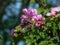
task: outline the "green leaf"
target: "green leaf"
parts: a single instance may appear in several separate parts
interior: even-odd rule
[[[45,15],[48,11],[49,13],[49,9],[44,9],[43,15],[44,14]]]
[[[47,45],[57,45],[53,43],[49,44]]]
[[[51,27],[51,25],[52,27],[51,22],[49,24],[49,22],[45,24],[48,26],[46,27]]]
[[[60,30],[60,23],[58,23],[58,26]]]
[[[56,28],[56,23],[53,23],[53,35],[56,35],[57,30],[56,32],[57,26]]]
[[[45,38],[44,32],[41,32],[39,33],[41,38]]]
[[[48,41],[46,39],[45,41],[40,41],[42,42],[38,45],[47,45],[48,43]]]
[[[13,35],[16,37],[18,37],[18,34],[16,33]]]
[[[45,10],[42,8],[37,8],[37,10],[39,14]]]
[[[15,29],[16,32],[20,31],[20,26],[16,26]]]

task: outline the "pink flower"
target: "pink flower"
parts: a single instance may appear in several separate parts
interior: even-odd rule
[[[32,16],[37,15],[37,13],[36,9],[29,9],[27,13],[28,16]]]
[[[22,10],[25,15],[29,17],[36,15],[37,15],[37,10],[35,9],[27,9],[25,8]]]
[[[21,22],[25,22],[23,21],[28,18],[27,16],[23,15],[19,18],[21,18]]]
[[[60,11],[60,7],[55,7],[50,10],[53,11],[59,12]]]
[[[51,13],[54,17],[56,14],[56,12],[55,11],[51,11]]]
[[[51,13],[49,12],[45,15],[47,16],[51,16]]]
[[[28,10],[25,8],[22,10],[25,15],[27,15]]]
[[[46,15],[47,16],[55,16],[56,14],[56,12],[52,11],[51,10],[51,14],[49,11]]]
[[[36,15],[32,17],[32,20],[42,21],[43,19],[42,15],[40,14],[41,15]]]
[[[35,9],[30,10],[33,12],[32,16],[33,15],[37,15],[37,10]],[[32,10],[33,10],[34,11],[32,11]]]
[[[55,7],[51,9],[51,12],[54,17],[56,14],[56,12],[60,12],[60,7]]]
[[[44,19],[43,18],[41,14],[36,16],[36,20],[40,21]]]
[[[36,28],[37,27],[39,27],[40,26],[42,22],[38,21],[35,23]]]
[[[36,18],[38,17],[34,16],[32,18],[33,21],[37,19]]]

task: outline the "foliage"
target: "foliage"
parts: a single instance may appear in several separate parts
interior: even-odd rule
[[[21,37],[18,39],[22,39],[25,40],[28,45],[58,45],[60,41],[60,7],[53,7],[49,9],[38,8],[37,11],[38,9],[38,14],[36,10],[37,9],[25,9],[27,8],[23,9],[23,13],[21,17],[20,18],[21,22],[20,25],[16,26],[14,30],[14,37],[19,38],[17,37]]]

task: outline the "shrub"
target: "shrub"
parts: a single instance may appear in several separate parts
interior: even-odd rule
[[[48,10],[47,9],[42,9],[42,8],[40,8],[36,10],[36,9],[26,9],[26,8],[23,9],[23,13],[22,16],[20,18],[21,23],[20,23],[21,24],[15,27],[13,34],[14,34],[14,37],[18,38],[19,37],[19,39],[24,39],[25,41],[28,45],[59,45],[59,42],[60,42],[60,7],[53,7],[51,9]],[[40,14],[38,12],[40,12]],[[37,11],[38,10],[38,12]],[[40,9],[40,10],[39,10]],[[42,13],[43,12],[43,13]]]

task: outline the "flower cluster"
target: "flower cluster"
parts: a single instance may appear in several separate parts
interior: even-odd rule
[[[36,9],[27,9],[25,8],[22,10],[23,11],[23,15],[20,18],[21,23],[20,23],[21,24],[15,27],[15,29],[12,29],[11,34],[12,36],[14,36],[14,37],[19,37],[19,39],[25,39],[26,43],[29,43],[28,45],[30,44],[30,45],[35,45],[36,43],[37,45],[55,45],[55,44],[58,45],[60,41],[60,40],[59,40],[60,38],[59,37],[60,37],[60,13],[59,13],[60,12],[60,7],[54,7],[54,8],[51,8],[51,11],[50,12],[46,12],[46,13],[43,11],[43,13],[42,14],[38,14]],[[44,9],[45,11],[46,9]],[[48,13],[46,14],[46,13]],[[41,10],[42,10],[42,9]],[[48,11],[49,11],[49,10]],[[42,15],[43,14],[43,15]],[[45,15],[44,15],[45,14]],[[47,16],[47,17],[46,16]]]
[[[48,16],[56,16],[56,13],[59,12],[60,12],[60,7],[53,7],[55,8],[51,8],[51,12],[49,12],[45,15]]]
[[[24,23],[26,20],[30,20],[32,23],[34,21],[35,22],[35,26],[41,26],[39,25],[43,24],[44,19],[42,15],[43,14],[37,14],[37,10],[35,9],[25,9],[27,8],[23,9],[23,13],[25,14],[20,17],[21,21],[21,23]]]

